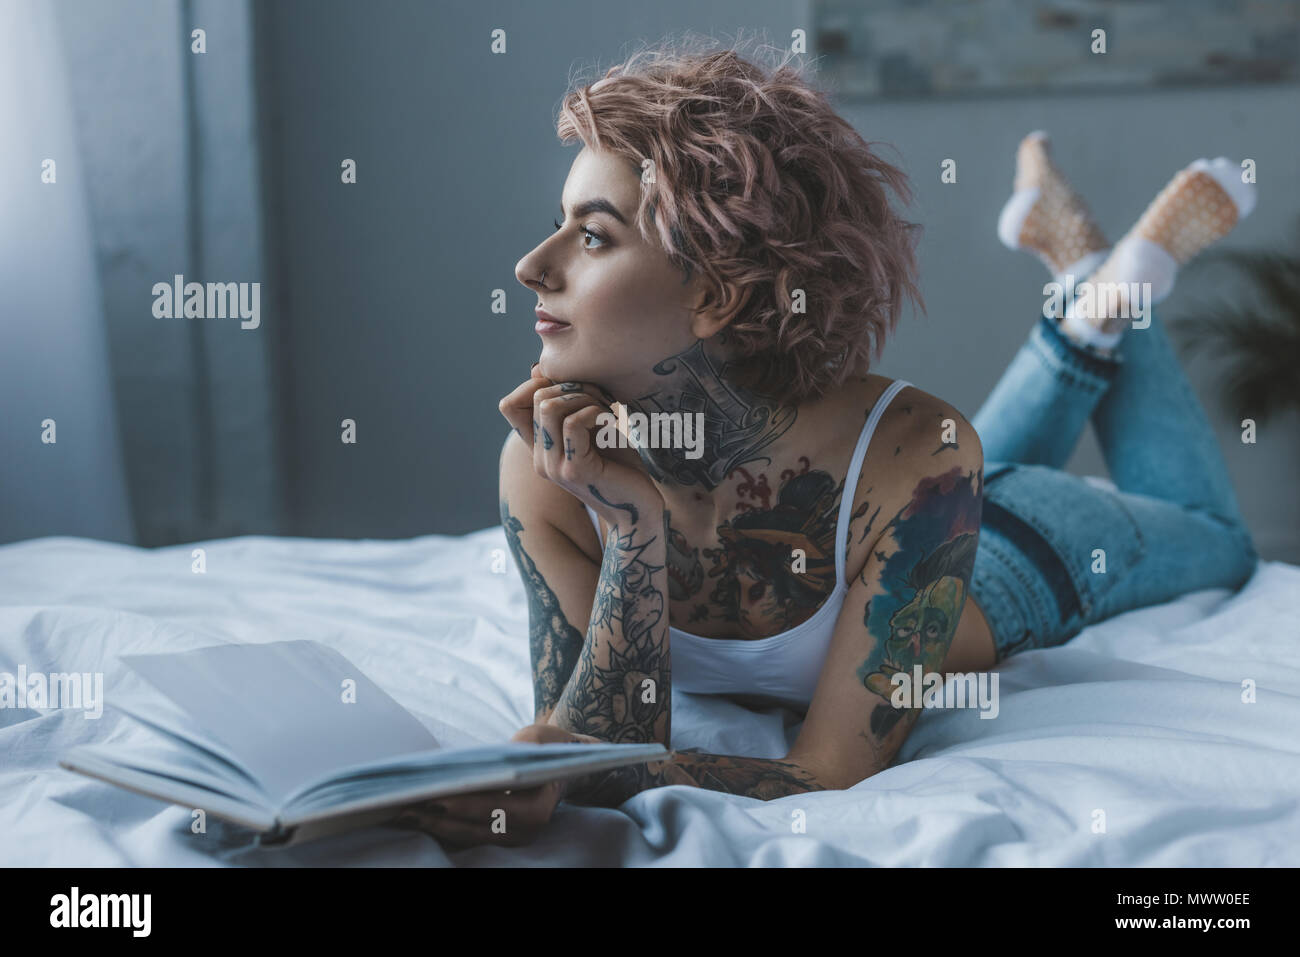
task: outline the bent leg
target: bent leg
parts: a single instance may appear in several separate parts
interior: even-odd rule
[[[1120,490],[1166,500],[1190,508],[1202,510],[1233,526],[1243,524],[1225,462],[1208,419],[1183,370],[1154,310],[1148,327],[1127,330],[1118,352],[1120,363],[1108,390],[1094,409],[1092,422],[1112,480]]]
[[[982,442],[986,463],[1006,462],[1063,467],[1071,455],[1083,429],[1118,372],[1120,363],[1098,352],[1074,345],[1058,331],[1055,322],[1041,317],[1027,339],[971,422]]]
[[[1060,644],[1087,626],[1111,616],[1206,587],[1239,587],[1252,574],[1257,558],[1212,429],[1155,314],[1146,328],[1128,330],[1115,357],[1073,343],[1049,321],[1042,321],[976,418],[986,455],[984,518],[970,593],[986,621],[999,660],[1022,649]],[[1087,406],[1116,491],[1060,471],[1082,426],[1079,412]]]

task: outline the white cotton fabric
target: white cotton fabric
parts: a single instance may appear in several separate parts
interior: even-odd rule
[[[207,573],[192,573],[192,545],[146,550],[76,538],[47,538],[0,547],[0,671],[103,671],[108,707],[98,721],[69,710],[0,710],[0,865],[753,865],[1300,866],[1300,645],[1300,567],[1266,562],[1241,592],[1204,591],[1095,626],[1065,646],[1017,655],[1000,670],[1000,715],[983,721],[975,710],[924,713],[893,766],[846,791],[816,792],[769,801],[681,786],[640,793],[618,810],[562,806],[543,839],[525,848],[476,848],[448,855],[428,836],[376,827],[281,851],[250,849],[250,834],[209,817],[206,834],[191,834],[191,812],[60,769],[59,753],[77,744],[145,741],[148,735],[111,707],[150,690],[115,659],[119,654],[178,650],[224,642],[310,638],[338,649],[450,746],[503,740],[532,719],[526,599],[499,526],[460,537],[428,536],[405,541],[333,541],[247,537],[205,543]],[[755,713],[722,698],[674,693],[673,744],[727,754],[781,757],[800,729],[798,715],[779,707]],[[1245,682],[1255,683],[1255,703],[1242,703]]]

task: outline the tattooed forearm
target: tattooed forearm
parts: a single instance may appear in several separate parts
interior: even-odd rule
[[[533,672],[535,716],[540,719],[549,714],[555,706],[566,682],[574,668],[583,645],[583,634],[567,622],[557,598],[519,541],[523,523],[509,513],[508,502],[501,500],[500,512],[508,543],[523,581],[529,602],[530,640],[530,654]]]
[[[610,742],[669,742],[671,694],[665,544],[670,514],[665,509],[639,523],[629,522],[614,525],[609,532],[588,631],[577,665],[554,712],[552,722],[576,733],[589,734]]]
[[[685,785],[768,800],[793,794],[826,789],[811,772],[790,761],[709,754],[693,748],[678,751],[671,761],[624,767],[578,779],[569,785],[565,800],[571,803],[590,806],[617,807],[640,791],[667,785]]]
[[[628,511],[631,523],[636,524],[639,520],[639,516],[637,508],[632,503],[613,503],[607,500],[594,485],[588,484],[588,490],[602,503],[608,507]]]

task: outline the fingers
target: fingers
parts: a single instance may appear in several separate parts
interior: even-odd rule
[[[535,723],[522,728],[512,736],[511,741],[531,743],[601,743],[600,739],[593,736],[571,732],[559,726],[546,723]]]
[[[520,828],[494,832],[490,823],[472,822],[442,817],[435,818],[412,813],[396,818],[391,825],[400,829],[418,831],[436,839],[445,850],[462,850],[485,844],[497,844],[513,846],[529,843],[536,833],[525,834]]]
[[[508,795],[501,791],[475,792],[439,799],[439,803],[446,807],[443,818],[472,823],[491,823],[494,816],[499,812],[503,812],[507,821],[514,818],[531,819],[544,810],[549,814],[548,804],[553,806],[558,794],[559,782],[550,782],[530,788],[512,789]]]
[[[424,811],[411,809],[404,812],[388,822],[388,826],[403,830],[411,830],[427,834],[438,840],[445,848],[460,849],[484,842],[480,838],[476,838],[476,830],[475,826],[459,820],[436,816]]]
[[[541,440],[534,448],[534,461],[539,474],[543,474],[562,487],[572,490],[586,476],[593,474],[592,464],[588,459],[591,444],[590,430],[596,427],[599,418],[605,410],[588,397],[572,396],[548,401],[540,406]]]
[[[538,787],[514,790],[508,795],[499,790],[442,797],[434,801],[409,806],[390,821],[392,827],[418,830],[431,835],[444,844],[465,847],[489,843],[515,846],[531,842],[544,824],[549,820],[562,793],[561,782],[549,782]]]
[[[598,425],[599,416],[610,411],[595,394],[596,390],[579,383],[563,383],[540,389],[534,393],[534,419],[538,425],[533,449],[535,466],[538,472],[560,485],[571,490],[582,484],[582,480],[597,475],[600,465],[589,458],[591,442],[590,431]]]
[[[532,448],[534,440],[534,396],[537,391],[551,385],[551,380],[537,376],[535,366],[533,375],[501,400],[498,406],[499,410],[518,434]]]
[[[566,382],[557,384],[542,374],[538,365],[534,364],[529,378],[501,400],[498,405],[499,410],[522,439],[532,448],[535,438],[541,440],[540,424],[534,415],[538,392],[545,393],[542,397],[581,392],[608,406],[614,401],[613,396],[601,387],[586,383]],[[559,426],[555,432],[551,434],[553,443]]]

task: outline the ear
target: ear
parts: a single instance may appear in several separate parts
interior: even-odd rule
[[[698,339],[706,339],[715,335],[728,325],[746,305],[752,296],[754,289],[752,285],[741,288],[733,285],[722,287],[716,286],[701,292],[697,298],[694,316],[692,320],[692,334]]]

